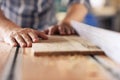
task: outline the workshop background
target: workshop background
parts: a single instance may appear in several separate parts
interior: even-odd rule
[[[91,8],[87,8],[90,9],[84,21],[83,22],[90,25],[99,27],[104,28],[111,30],[118,31],[120,32],[120,7],[119,3],[120,5],[120,0],[89,0],[89,3]],[[62,20],[64,18],[66,11],[67,4],[69,0],[55,0],[56,2],[56,9],[57,15],[56,15],[58,19],[58,20]]]
[[[91,8],[87,8],[90,9],[87,15],[86,16],[86,17],[83,22],[90,25],[99,27],[107,29],[116,31],[120,32],[120,7],[119,3],[120,5],[120,0],[86,0],[89,1],[89,4]],[[55,1],[56,5],[56,16],[59,22],[60,21],[64,18],[64,17],[66,13],[68,1],[70,0],[55,0],[56,2]],[[3,0],[0,0],[1,1]]]

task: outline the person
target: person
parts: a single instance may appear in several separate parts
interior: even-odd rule
[[[0,36],[3,41],[13,46],[18,46],[18,45],[22,47],[31,47],[32,45],[32,43],[40,41],[39,40],[39,38],[46,39],[48,39],[47,34],[50,35],[52,35],[58,33],[61,35],[70,35],[75,33],[74,29],[71,27],[70,22],[71,20],[82,21],[87,13],[87,9],[85,5],[79,2],[83,0],[69,0],[69,3],[66,17],[60,22],[56,24],[55,21],[55,11],[54,0],[2,0],[1,4],[0,15]],[[43,27],[48,26],[49,25],[50,27],[44,30],[43,31]],[[52,25],[51,27],[50,25]]]

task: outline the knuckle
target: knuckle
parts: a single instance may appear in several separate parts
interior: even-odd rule
[[[14,31],[10,33],[9,36],[12,37],[18,34],[17,33],[17,32]]]
[[[15,43],[10,44],[14,47],[16,47],[18,45]]]
[[[37,38],[37,34],[33,33],[32,32],[33,36],[31,37],[36,38]]]
[[[20,30],[19,33],[23,34],[26,33],[34,31],[33,30],[29,28],[24,28]]]
[[[29,44],[29,45],[33,43],[30,41],[26,43]]]
[[[31,38],[25,38],[25,41],[28,42],[32,42]]]
[[[26,47],[26,43],[25,42],[21,42],[20,44],[22,47]]]

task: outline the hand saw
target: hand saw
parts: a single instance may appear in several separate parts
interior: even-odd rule
[[[103,29],[102,29],[95,27],[91,26],[81,23],[75,21],[71,21],[71,24],[78,34],[82,37],[88,40],[99,47],[104,51],[106,55],[115,61],[120,64],[120,42],[119,44],[120,40],[120,33],[116,32]]]

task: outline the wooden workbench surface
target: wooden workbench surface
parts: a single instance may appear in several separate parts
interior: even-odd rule
[[[7,44],[6,44],[2,42],[0,42],[0,76],[1,76],[3,69],[4,68],[6,63],[9,56],[9,53],[12,47]]]
[[[51,56],[47,57],[49,56],[43,57],[33,57],[25,55],[24,54],[23,63],[23,72],[22,70],[23,74],[22,73],[23,77],[23,80],[114,80],[116,79],[99,64],[90,56],[77,55],[71,56]]]
[[[103,55],[65,55],[53,56],[55,55],[49,56],[32,56],[28,54],[31,50],[31,48],[28,48],[26,49],[28,53],[27,54],[25,53],[23,54],[22,59],[21,70],[22,80],[119,80],[119,68],[120,66],[105,56]],[[3,70],[8,59],[10,54],[9,54],[12,47],[4,43],[0,42],[0,74],[4,73],[3,72]],[[18,74],[19,76],[19,73]]]

